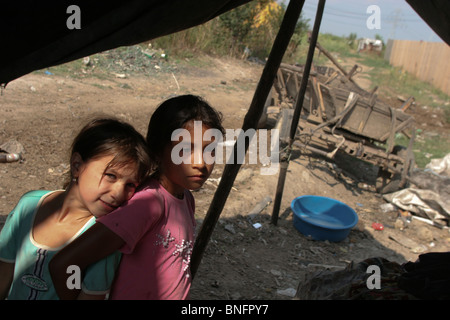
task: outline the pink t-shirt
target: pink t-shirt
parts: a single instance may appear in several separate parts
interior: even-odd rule
[[[121,300],[141,300],[145,299],[156,300],[179,300],[188,298],[191,281],[189,265],[195,237],[194,200],[190,191],[185,190],[183,199],[176,198],[167,191],[154,179],[150,179],[148,184],[140,191],[135,194],[128,204],[97,220],[122,238],[126,244],[119,250],[123,253],[121,263],[112,288],[110,299]]]

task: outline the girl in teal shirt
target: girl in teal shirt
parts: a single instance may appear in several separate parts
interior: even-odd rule
[[[48,269],[48,263],[55,254],[94,224],[97,218],[109,213],[131,198],[140,182],[146,177],[150,168],[150,162],[145,140],[131,125],[117,120],[104,118],[91,121],[83,128],[73,142],[70,163],[71,182],[66,190],[47,191],[43,190],[31,191],[22,196],[17,205],[8,216],[0,235],[0,299],[16,299],[43,300],[58,299]],[[110,288],[120,257],[116,252],[106,258],[91,266],[82,277],[75,266],[66,272],[73,275],[67,285],[72,288],[82,289],[78,299],[104,299]]]

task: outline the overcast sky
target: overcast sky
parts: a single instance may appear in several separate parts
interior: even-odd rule
[[[330,33],[340,36],[347,36],[351,33],[356,33],[358,38],[364,37],[375,38],[376,34],[380,35],[386,43],[388,39],[407,40],[418,40],[438,42],[442,42],[438,35],[431,29],[411,7],[405,0],[327,0],[325,4],[325,8],[320,30],[321,33]],[[306,0],[302,12],[304,18],[310,19],[309,23],[311,28],[313,27],[317,6],[318,0]],[[367,13],[367,9],[373,5],[379,7],[379,26],[375,19],[377,14],[374,10]],[[369,29],[367,25],[367,20],[373,29]],[[287,0],[283,3],[288,4]]]

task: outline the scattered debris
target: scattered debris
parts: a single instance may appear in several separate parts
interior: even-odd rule
[[[343,269],[347,268],[344,266],[340,266],[334,265],[322,264],[310,263],[306,266],[311,267],[320,267],[328,269]]]
[[[416,242],[406,237],[397,235],[392,235],[391,233],[388,238],[393,241],[411,250],[412,252],[417,253],[422,253],[426,251],[427,247]]]
[[[384,227],[382,223],[378,223],[374,222],[372,224],[372,228],[375,230],[380,231],[384,230]]]
[[[91,63],[90,57],[88,55],[86,58],[85,56],[82,60],[82,61],[85,66],[89,66]]]
[[[286,288],[288,289],[281,290],[277,290],[277,294],[293,298],[294,297],[295,297],[297,291],[295,290],[297,289],[291,288]]]
[[[2,153],[0,153],[0,163],[6,163],[15,162],[20,160],[20,155],[15,153],[6,154]]]
[[[231,233],[232,234],[236,234],[236,232],[233,225],[231,224],[226,224],[224,227],[224,229]]]
[[[448,154],[444,157],[439,159],[432,159],[429,164],[427,164],[425,168],[431,170],[435,173],[439,175],[448,176],[450,177],[450,154]]]
[[[23,159],[23,155],[25,151],[22,145],[17,141],[13,139],[12,139],[1,145],[0,146],[0,163],[5,163],[16,162]]]
[[[448,227],[450,222],[450,176],[446,175],[447,166],[450,159],[450,154],[442,159],[430,162],[429,168],[433,166],[440,174],[429,169],[421,170],[415,170],[412,172],[409,181],[415,185],[392,193],[383,195],[384,200],[403,210],[407,211],[422,219],[418,219],[438,227]]]
[[[377,52],[381,52],[383,48],[383,44],[382,40],[376,39],[364,38],[360,40],[358,44],[358,52],[362,52],[369,51],[369,52],[373,51]]]
[[[272,201],[271,197],[270,196],[266,196],[266,197],[256,204],[254,208],[248,213],[248,217],[251,219],[253,219],[265,209]]]
[[[256,229],[258,229],[262,227],[261,223],[256,223],[252,225],[254,226],[253,227]]]
[[[416,216],[412,216],[412,219],[420,221],[434,226],[442,229],[445,228],[445,229],[449,229],[450,228],[446,226],[442,226],[442,225],[432,221],[433,220],[431,220]]]
[[[381,205],[380,204],[380,208],[383,213],[386,213],[396,211],[398,210],[398,206],[397,208],[394,204],[390,203],[385,203]]]
[[[401,231],[408,227],[408,221],[402,217],[398,217],[395,222],[395,229],[397,229]]]

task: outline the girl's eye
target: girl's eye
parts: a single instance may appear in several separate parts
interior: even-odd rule
[[[183,147],[182,150],[181,148],[179,153],[180,157],[182,157],[189,156],[191,153],[191,148],[189,147]]]
[[[136,189],[137,188],[137,184],[133,183],[128,183],[127,186],[129,189]]]
[[[116,179],[116,175],[115,175],[111,173],[105,173],[105,176],[110,180],[114,180]]]

